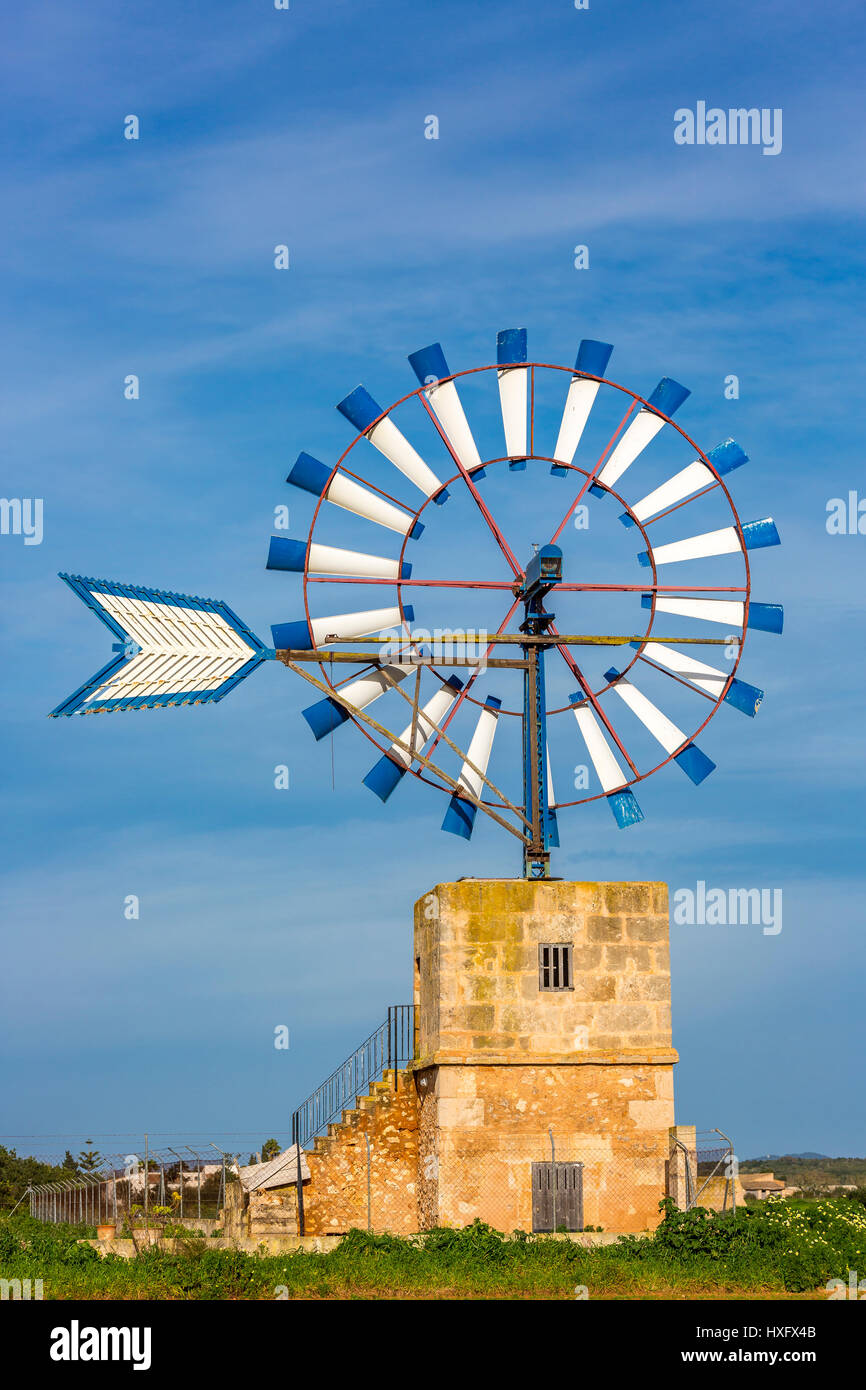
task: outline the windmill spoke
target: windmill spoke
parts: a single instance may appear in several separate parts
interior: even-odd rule
[[[607,457],[633,412],[637,403],[633,400],[624,415],[617,429],[596,463],[590,475],[587,476],[577,496],[571,504],[562,521],[553,536],[550,543],[555,544],[567,524],[575,509],[580,503],[587,490],[595,480]]]
[[[481,672],[477,671],[471,675],[458,695],[456,700],[443,722],[443,729],[446,729]],[[494,636],[501,636],[519,605],[519,600],[515,599]],[[485,652],[485,658],[489,658],[490,653],[495,645],[495,641],[491,641],[488,645]],[[438,737],[432,745],[430,752],[434,751],[438,742]]]
[[[560,643],[557,648],[572,673],[578,681],[588,700],[595,712],[601,720],[631,769],[635,777],[639,776],[638,771],[600,704],[589,683],[580,668],[574,660],[568,647]],[[549,629],[553,635],[558,635],[555,625],[551,623]]]
[[[395,583],[430,588],[460,588],[510,591],[513,587],[513,581],[496,581],[457,579],[452,580],[403,578],[398,580],[392,578],[363,576],[347,577],[341,576],[307,575],[309,583],[360,583],[383,584]]]

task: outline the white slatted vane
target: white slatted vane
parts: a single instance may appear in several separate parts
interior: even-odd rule
[[[331,469],[309,454],[301,452],[287,479],[287,482],[358,516],[415,540],[424,530],[423,523],[412,521],[412,516],[353,479],[337,471],[331,479]]]
[[[113,633],[115,657],[51,713],[56,716],[218,701],[272,654],[224,602],[64,574],[60,576]]]
[[[511,329],[499,332],[497,336],[497,374],[505,441],[505,452],[511,461],[509,466],[513,469],[524,469],[528,449],[527,438],[528,368],[524,365],[527,360],[527,334],[525,329]]]
[[[449,495],[442,483],[390,418],[373,399],[362,384],[360,385],[338,404],[337,408],[374,446],[381,453],[426,496],[441,505]]]
[[[650,551],[639,553],[638,558],[642,566],[649,567],[653,561],[657,565],[743,552],[743,545],[735,525],[711,531],[666,544],[652,547]],[[742,524],[742,532],[746,551],[781,544],[776,526],[770,517]]]
[[[715,473],[701,460],[695,460],[644,497],[631,508],[632,515],[623,512],[619,519],[626,527],[635,525],[634,517],[641,522],[645,522],[697,492],[716,483],[716,474],[723,476],[748,461],[748,457],[735,441],[730,438],[709,452],[707,459],[714,465]]]
[[[553,475],[566,476],[569,470],[562,464],[569,464],[573,461],[601,383],[590,378],[603,377],[613,349],[612,345],[594,340],[581,340],[575,364],[575,375],[570,383],[553,456],[558,462],[550,467]]]
[[[446,379],[451,375],[440,344],[434,343],[409,355],[408,359],[438,420],[440,426],[447,437],[452,449],[468,472],[472,473],[475,481],[485,476],[481,458],[455,383]]]
[[[718,699],[730,678],[727,674],[671,646],[651,641],[644,645],[638,642],[631,643],[645,658],[675,675]],[[724,695],[725,701],[751,717],[755,715],[763,699],[764,692],[735,677]]]
[[[419,711],[413,740],[413,725],[411,721],[402,732],[399,741],[410,746],[414,752],[422,752],[450,708],[463,686],[462,679],[452,675]],[[395,742],[373,767],[362,781],[384,802],[388,799],[410,767],[410,755]]]
[[[648,399],[647,406],[643,406],[631,422],[604,465],[590,491],[597,496],[604,496],[605,488],[612,488],[640,454],[664,427],[666,421],[661,416],[671,418],[690,394],[689,390],[670,378],[662,378]]]
[[[486,775],[498,721],[501,699],[491,695],[486,700],[478,719],[458,780],[459,786],[477,799],[482,799],[484,787],[483,779],[469,764],[473,764],[482,774]],[[455,792],[451,797],[441,828],[469,840],[473,830],[478,807]]]
[[[643,814],[631,790],[625,786],[627,779],[581,689],[569,697],[575,718],[592,763],[618,826],[624,828],[643,820]]]
[[[614,683],[612,688],[662,747],[667,754],[673,755],[677,764],[696,785],[703,781],[716,766],[703,751],[692,742],[687,741],[687,736],[641,691],[630,681],[612,668],[605,672],[605,679]]]

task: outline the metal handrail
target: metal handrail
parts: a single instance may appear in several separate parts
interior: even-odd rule
[[[389,1006],[387,1018],[368,1037],[292,1114],[292,1143],[304,1147],[319,1135],[347,1109],[351,1109],[356,1099],[386,1072],[393,1069],[396,1089],[398,1068],[414,1060],[415,1005]]]

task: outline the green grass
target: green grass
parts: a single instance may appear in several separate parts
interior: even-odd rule
[[[822,1297],[828,1278],[846,1279],[850,1268],[866,1269],[866,1209],[845,1199],[814,1202],[775,1202],[730,1215],[698,1210],[683,1214],[670,1207],[658,1231],[649,1239],[624,1238],[616,1244],[595,1249],[520,1233],[505,1237],[478,1222],[463,1230],[442,1229],[428,1233],[422,1242],[353,1230],[332,1252],[270,1255],[211,1249],[205,1239],[189,1239],[178,1253],[148,1249],[134,1259],[99,1255],[91,1246],[79,1243],[84,1228],[43,1226],[26,1215],[0,1219],[0,1277],[42,1279],[44,1299],[148,1299],[163,1300],[452,1298],[574,1299],[584,1286],[589,1298],[636,1299]]]

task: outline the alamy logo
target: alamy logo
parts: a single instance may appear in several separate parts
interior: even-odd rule
[[[763,935],[777,935],[782,929],[782,889],[734,888],[729,889],[715,888],[707,889],[705,881],[698,881],[695,889],[677,889],[673,897],[673,922],[678,925],[762,925]]]
[[[478,672],[486,671],[487,648],[491,640],[486,629],[474,629],[458,630],[438,628],[433,630],[415,628],[408,635],[393,629],[384,634],[379,653],[379,661],[402,665],[411,665],[432,660],[440,664],[447,665],[453,661],[469,661]]]
[[[0,1301],[29,1301],[34,1300],[41,1301],[43,1297],[43,1279],[33,1281],[29,1278],[22,1280],[16,1278],[10,1279],[0,1279]]]
[[[858,1279],[857,1270],[849,1270],[847,1282],[839,1278],[829,1280],[825,1286],[831,1300],[842,1300],[847,1299],[861,1301],[866,1300],[866,1279]]]
[[[43,498],[7,498],[0,498],[0,535],[23,535],[25,545],[40,545],[43,538]]]
[[[761,145],[763,155],[778,155],[782,149],[782,108],[725,108],[707,107],[706,101],[697,101],[695,110],[681,107],[674,112],[674,142],[680,145]]]
[[[55,1361],[132,1361],[134,1370],[149,1370],[151,1363],[151,1327],[80,1327],[78,1320],[73,1319],[69,1327],[55,1327],[51,1333],[50,1358]]]

